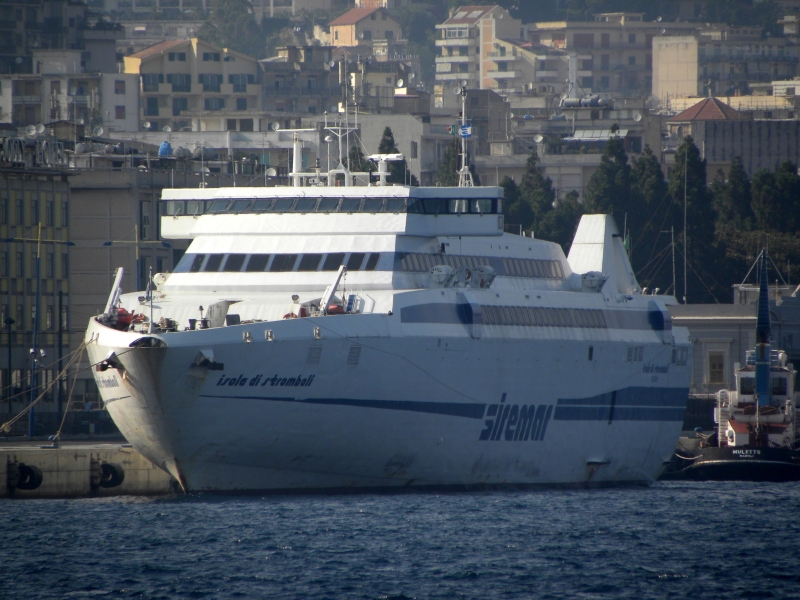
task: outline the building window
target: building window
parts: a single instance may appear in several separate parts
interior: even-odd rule
[[[45,222],[47,226],[54,226],[54,208],[53,204],[54,204],[52,200],[46,200],[46,209]]]
[[[240,111],[247,110],[247,99],[245,98],[236,98],[236,110]]]
[[[708,357],[708,371],[709,375],[708,380],[709,384],[724,384],[724,352],[709,352]]]
[[[224,98],[204,98],[204,106],[205,110],[212,111],[216,111],[224,109],[225,105],[225,101]]]
[[[367,41],[372,40],[372,31],[367,29],[363,30],[360,37],[364,40]]]
[[[215,62],[219,62],[220,60],[220,53],[204,52],[202,54],[202,60],[207,62],[211,61]]]
[[[171,84],[173,92],[191,92],[191,74],[174,73],[174,74],[167,74],[167,82]]]
[[[24,277],[25,273],[24,272],[24,253],[18,251],[16,255],[16,277]]]
[[[411,158],[414,159],[418,158],[418,142],[414,141],[411,141]]]
[[[52,252],[48,252],[46,256],[46,270],[45,277],[50,279],[54,278],[54,255]]]
[[[634,33],[630,33],[632,34],[628,34],[628,43],[633,44],[637,43],[636,42],[636,34]]]
[[[50,330],[53,328],[53,306],[48,305],[46,309],[46,316],[45,329]]]
[[[40,221],[39,204],[38,200],[31,200],[30,204],[31,218],[31,223],[33,226],[38,225],[39,221]]]
[[[248,79],[246,74],[230,74],[229,77],[229,83],[233,85],[233,93],[246,93],[247,89],[246,87],[248,82],[247,79]]]
[[[172,108],[172,112],[173,116],[180,116],[181,112],[188,110],[188,98],[182,97],[177,98],[173,98]]]
[[[335,31],[334,29],[334,40],[338,40],[339,38],[339,32],[337,28]]]
[[[164,82],[164,78],[163,74],[151,73],[147,74],[142,74],[142,88],[144,92],[157,92],[159,84]]]
[[[68,227],[68,205],[66,201],[61,201],[61,227]]]
[[[385,35],[385,39],[388,40],[394,40],[394,31],[392,30],[386,30]]]
[[[62,253],[61,270],[61,279],[68,279],[69,275],[69,262],[67,253]]]
[[[15,201],[15,211],[16,225],[24,225],[24,220],[23,203],[22,198],[17,197]]]
[[[635,66],[636,64],[636,57],[634,56],[629,56],[628,59],[628,65],[631,66]]]
[[[114,91],[115,94],[125,94],[126,92],[125,87],[125,83],[127,83],[123,80],[115,80]]]
[[[227,119],[226,122],[226,130],[229,131],[236,131],[236,119]]]
[[[158,97],[147,97],[145,100],[145,116],[158,116],[159,114]]]
[[[4,197],[0,199],[0,224],[4,225],[8,224],[8,198]]]
[[[124,120],[126,117],[125,106],[115,106],[115,119],[120,120]]]
[[[142,201],[141,204],[141,239],[144,240],[150,239],[149,238],[150,229],[149,231],[150,222],[150,201]]]
[[[221,74],[198,74],[198,82],[202,84],[204,92],[220,92],[220,88],[223,78]]]
[[[0,276],[5,277],[9,277],[9,261],[8,252],[2,251],[0,254]],[[1,322],[4,319],[0,319]]]

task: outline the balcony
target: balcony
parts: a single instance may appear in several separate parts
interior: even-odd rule
[[[42,100],[42,95],[23,95],[19,96],[13,96],[13,104],[41,104]]]
[[[465,63],[470,61],[470,56],[438,56],[434,59],[436,63]]]
[[[469,81],[473,79],[470,75],[474,75],[474,73],[464,72],[460,72],[444,73],[436,72],[436,80],[440,80],[447,81],[451,80],[458,81],[465,80]]]
[[[455,46],[461,46],[466,47],[475,45],[474,38],[450,38],[446,39],[439,39],[435,40],[435,46],[446,46],[450,47]]]
[[[494,70],[487,72],[487,77],[498,79],[512,79],[516,78],[520,76],[520,72],[516,71],[500,71]]]
[[[553,70],[540,70],[536,72],[536,76],[537,82],[540,78],[547,79],[558,78],[560,72]]]
[[[516,60],[517,56],[516,52],[512,53],[490,52],[486,56],[496,62],[499,61],[512,61]]]
[[[68,102],[75,104],[82,105],[88,105],[89,97],[88,95],[68,95]]]

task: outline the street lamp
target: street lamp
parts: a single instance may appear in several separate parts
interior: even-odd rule
[[[138,223],[134,227],[134,240],[111,240],[103,243],[103,246],[109,247],[115,244],[129,244],[135,246],[136,274],[137,280],[137,288],[141,290],[140,271],[140,256],[139,249],[140,245],[159,245],[164,248],[171,248],[171,245],[167,242],[162,240],[152,241],[143,241],[139,239],[138,228]]]
[[[12,346],[11,335],[12,337],[11,327],[15,324],[15,320],[9,316],[6,316],[4,323],[7,327],[7,331],[8,373],[8,380],[6,388],[8,391],[9,409],[8,407],[9,414],[11,411],[11,398],[13,394],[13,391],[11,387],[12,375]]]
[[[34,384],[35,380],[36,366],[37,361],[36,357],[39,352],[37,345],[38,340],[37,338],[39,318],[40,291],[40,265],[41,245],[43,242],[70,246],[74,246],[74,242],[59,240],[41,239],[42,222],[38,222],[38,233],[36,238],[7,238],[3,241],[10,242],[36,242],[37,248],[35,273],[36,281],[36,288],[34,309],[33,340],[31,351],[31,366],[29,422],[28,435],[33,438],[34,432],[34,410],[33,406],[36,388]]]

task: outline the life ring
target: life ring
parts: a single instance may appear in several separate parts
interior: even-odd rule
[[[286,314],[282,317],[285,321],[285,319],[296,319],[297,317],[298,316],[291,312]]]
[[[142,323],[146,321],[146,316],[142,313],[136,314],[134,313],[133,317],[132,315],[131,323],[134,324]]]

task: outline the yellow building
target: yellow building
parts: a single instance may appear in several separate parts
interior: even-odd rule
[[[247,113],[261,109],[261,87],[259,81],[259,68],[256,59],[230,49],[220,48],[195,38],[184,40],[164,42],[124,58],[125,72],[140,74],[141,122],[150,124],[150,130],[160,130],[168,126],[175,132],[191,127],[190,119],[183,114],[189,110],[194,114],[201,112]]]
[[[371,40],[397,41],[402,37],[402,29],[400,23],[390,16],[385,8],[355,8],[347,12],[330,22],[330,44],[337,47],[346,46],[370,45]]]

